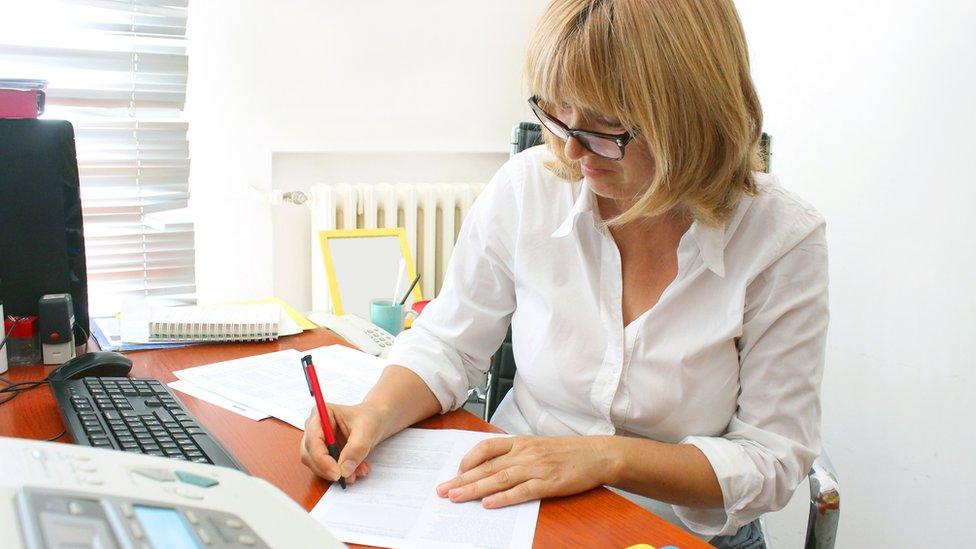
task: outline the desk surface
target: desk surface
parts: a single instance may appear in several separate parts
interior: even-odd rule
[[[682,548],[709,547],[698,539],[608,490],[599,488],[572,497],[544,499],[542,503],[535,536],[535,547],[625,547],[643,542],[659,547],[671,544]],[[273,418],[255,422],[182,393],[176,393],[186,406],[252,474],[272,483],[309,511],[314,506],[330,484],[314,476],[300,461],[298,448],[303,432]],[[342,341],[329,330],[318,329],[270,343],[224,344],[138,352],[127,355],[134,361],[132,376],[153,377],[168,382],[175,380],[174,370],[290,348],[305,350]],[[0,407],[0,435],[36,439],[51,438],[64,430],[53,396],[46,386],[22,394],[12,401]],[[480,431],[498,431],[493,426],[463,410],[427,419],[416,426],[426,428],[453,428]],[[54,367],[31,366],[13,366],[5,376],[15,382],[40,379]],[[57,440],[68,441],[66,436]]]

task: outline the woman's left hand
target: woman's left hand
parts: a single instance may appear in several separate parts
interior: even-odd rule
[[[611,437],[587,436],[557,437],[518,436],[493,438],[480,442],[462,459],[457,477],[437,486],[437,494],[458,503],[482,498],[484,508],[498,508],[540,498],[576,494],[597,486],[612,483],[614,472],[614,461],[611,455]]]

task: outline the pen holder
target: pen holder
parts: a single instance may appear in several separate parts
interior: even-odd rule
[[[405,314],[403,305],[394,303],[388,299],[373,299],[370,304],[370,318],[372,323],[382,328],[394,336],[398,335],[403,329]]]

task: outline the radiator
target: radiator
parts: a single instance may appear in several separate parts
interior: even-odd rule
[[[422,274],[421,289],[424,299],[434,298],[439,290],[463,219],[484,184],[480,183],[432,184],[317,184],[310,188],[312,269],[312,304],[315,311],[330,311],[328,288],[319,244],[318,231],[337,229],[403,227],[406,231],[411,252],[417,271]]]

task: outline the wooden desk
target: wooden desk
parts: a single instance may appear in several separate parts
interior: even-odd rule
[[[641,542],[659,547],[671,544],[682,548],[709,547],[698,539],[604,488],[599,488],[571,497],[546,499],[542,503],[535,536],[535,547],[611,547],[624,548]],[[299,448],[302,432],[274,418],[255,422],[182,393],[177,394],[184,404],[229,450],[251,473],[272,483],[309,511],[314,506],[330,484],[316,477],[299,460]],[[318,329],[270,343],[206,345],[167,350],[145,351],[129,354],[134,363],[132,376],[153,377],[168,382],[175,380],[174,370],[290,348],[305,350],[342,341],[336,335],[326,329]],[[53,396],[46,386],[22,394],[12,401],[0,407],[0,435],[45,440],[64,430]],[[416,426],[426,428],[453,428],[480,431],[499,431],[492,426],[464,410],[427,419]],[[40,379],[54,367],[12,366],[6,377],[14,382]],[[66,436],[58,440],[69,441]]]

